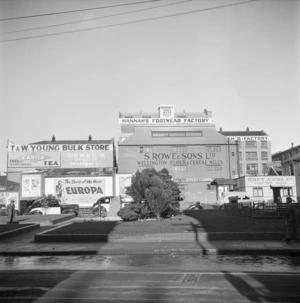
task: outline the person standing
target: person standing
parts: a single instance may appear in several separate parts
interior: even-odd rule
[[[295,203],[292,203],[292,199],[291,197],[287,197],[286,201],[287,205],[287,210],[285,219],[286,227],[286,237],[285,235],[284,241],[289,242],[293,237],[294,236],[295,241],[298,242],[300,241],[298,236],[299,234],[298,230],[299,226],[299,221],[298,212]]]
[[[7,223],[12,223],[14,222],[15,214],[15,200],[12,198],[10,198],[10,202],[7,206],[6,208],[7,218]]]

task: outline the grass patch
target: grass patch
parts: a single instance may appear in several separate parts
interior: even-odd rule
[[[103,234],[118,235],[137,235],[146,234],[169,233],[204,232],[276,232],[280,233],[285,231],[284,220],[276,218],[257,219],[237,216],[226,213],[222,210],[203,210],[189,212],[189,215],[179,215],[170,219],[160,220],[151,220],[127,222],[98,221],[90,222],[74,223],[51,231],[47,234],[59,235],[66,234],[87,234],[99,235]]]

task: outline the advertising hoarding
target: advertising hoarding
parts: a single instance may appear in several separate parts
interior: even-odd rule
[[[111,196],[113,193],[113,186],[112,177],[111,176],[107,177],[74,177],[52,178],[45,178],[45,190],[46,194],[50,194],[54,195],[59,199],[62,204],[78,204],[82,208],[88,208],[92,206],[100,197],[107,196]]]
[[[33,199],[40,198],[43,194],[43,175],[40,173],[25,173],[21,174],[21,199]]]
[[[43,167],[47,168],[60,167],[60,153],[58,152],[52,152],[54,153],[46,152],[13,152],[9,153],[8,154],[8,168],[12,168],[33,167]]]
[[[8,149],[8,168],[74,168],[85,167],[90,168],[109,167],[113,167],[113,143],[108,144],[37,144],[23,145],[9,144]]]

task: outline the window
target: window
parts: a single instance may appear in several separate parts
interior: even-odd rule
[[[294,168],[293,164],[290,164],[289,167],[289,171],[291,176],[294,176]]]
[[[267,175],[269,171],[269,169],[266,163],[262,163],[262,173],[265,175]]]
[[[291,187],[286,187],[288,188],[283,188],[283,196],[285,197],[289,196],[293,196],[293,188]]]
[[[188,190],[188,184],[179,184],[178,187],[180,191],[184,191]]]
[[[262,151],[261,154],[261,159],[264,160],[268,160],[268,152],[264,151]]]
[[[177,147],[173,147],[173,152],[187,152],[187,147],[183,146],[175,146]]]
[[[147,153],[152,152],[152,147],[137,147],[137,152],[140,153]]]
[[[222,166],[220,165],[208,165],[210,166],[206,166],[208,167],[208,171],[222,171]]]
[[[247,174],[258,174],[258,164],[250,164],[250,163],[246,165],[246,170]]]
[[[221,146],[206,146],[206,151],[209,152],[221,152]]]
[[[239,159],[242,160],[242,152],[239,152]]]
[[[245,147],[247,148],[251,148],[255,147],[256,149],[257,145],[257,141],[245,141]]]
[[[188,132],[183,131],[179,132],[170,131],[166,132],[157,131],[153,131],[152,133],[152,137],[202,137],[203,135],[202,131]]]
[[[263,197],[263,188],[261,187],[254,187],[253,190],[253,197]]]
[[[246,152],[246,160],[257,160],[257,152]]]
[[[268,148],[268,142],[266,141],[260,141],[261,143],[261,148]]]
[[[235,153],[233,152],[230,154],[233,156],[235,156]]]

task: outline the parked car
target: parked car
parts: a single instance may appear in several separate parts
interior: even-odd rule
[[[74,213],[76,217],[79,213],[79,205],[77,204],[60,204],[58,200],[53,200],[49,203],[45,204],[45,200],[43,199],[39,199],[32,203],[33,204],[26,208],[23,214],[24,215],[46,215],[61,214]]]
[[[100,216],[102,217],[106,217],[109,211],[111,199],[115,198],[117,196],[106,196],[99,198],[93,205],[91,208],[91,213],[94,214],[99,214],[99,203],[100,205]],[[125,201],[123,197],[120,197],[120,204],[121,202],[120,208],[124,207],[124,206],[127,202]]]
[[[189,206],[186,210],[202,210],[203,208],[203,206],[201,206],[200,202],[196,202],[195,204]]]

